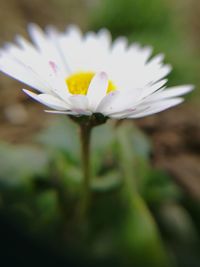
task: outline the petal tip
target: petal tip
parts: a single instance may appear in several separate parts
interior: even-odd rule
[[[106,72],[103,71],[99,73],[100,78],[105,79],[109,78],[108,77]]]

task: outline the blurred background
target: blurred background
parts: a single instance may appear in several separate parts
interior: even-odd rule
[[[113,39],[124,34],[130,42],[136,41],[144,45],[153,45],[155,54],[162,52],[166,55],[165,62],[173,65],[173,70],[169,77],[169,85],[194,84],[197,89],[186,98],[186,102],[180,106],[165,112],[129,123],[122,122],[123,130],[117,135],[113,124],[100,128],[93,135],[93,168],[98,179],[93,181],[94,199],[89,226],[80,229],[80,224],[75,215],[80,189],[81,170],[80,166],[78,134],[75,126],[65,118],[48,115],[43,112],[43,107],[27,98],[21,91],[21,84],[1,74],[0,82],[0,206],[1,266],[19,266],[72,266],[155,266],[200,267],[200,99],[200,4],[199,0],[72,0],[34,0],[0,0],[0,40],[1,46],[7,41],[13,41],[16,34],[20,34],[28,38],[26,30],[27,23],[34,22],[42,27],[51,24],[63,31],[68,24],[76,23],[83,31],[99,29],[105,27],[111,31]],[[117,171],[121,162],[123,163],[127,153],[127,147],[132,150],[129,157],[133,164],[133,175],[136,179],[139,192],[142,199],[149,211],[146,222],[146,210],[136,207],[134,212],[129,211],[120,191],[121,179]],[[129,140],[130,146],[124,146],[120,138]],[[156,239],[150,234],[156,230]],[[152,217],[149,223],[149,213]]]

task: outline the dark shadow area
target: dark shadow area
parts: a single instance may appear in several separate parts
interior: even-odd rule
[[[24,267],[26,266],[33,267],[37,266],[38,267],[42,266],[55,267],[76,267],[79,266],[74,264],[69,261],[65,261],[59,258],[59,256],[55,254],[51,251],[49,251],[43,247],[33,243],[29,238],[20,232],[7,220],[0,215],[0,234],[1,240],[0,244],[1,258],[0,263],[1,267],[18,266]]]

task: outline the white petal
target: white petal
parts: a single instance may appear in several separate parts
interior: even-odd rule
[[[162,61],[163,63],[164,58],[164,54],[159,54],[155,56],[148,62],[148,65],[156,65],[161,63]]]
[[[49,63],[51,69],[49,70],[49,74],[48,79],[49,77],[49,82],[51,83],[52,87],[51,91],[61,98],[64,102],[68,103],[68,99],[70,94],[68,88],[66,81],[66,77],[63,74],[59,67],[55,62],[51,61]]]
[[[152,94],[153,93],[158,90],[166,84],[167,80],[168,79],[164,79],[160,81],[155,83],[156,84],[151,85],[147,85],[146,87],[142,89],[142,93],[141,96],[142,98]]]
[[[137,105],[141,98],[141,92],[142,92],[141,88],[139,88],[137,89],[126,91],[128,90],[122,90],[118,92],[120,93],[115,94],[114,93],[112,98],[110,98],[110,102],[107,101],[106,105],[103,106],[105,107],[101,110],[103,111],[105,115],[109,116],[112,114],[120,112],[124,112],[124,110],[131,109],[136,105]]]
[[[39,50],[40,51],[46,53],[48,49],[48,46],[47,41],[43,32],[41,28],[37,25],[33,23],[30,23],[28,26],[29,33],[31,37],[32,40],[36,46]]]
[[[69,63],[65,57],[65,51],[63,51],[60,41],[59,34],[55,28],[50,26],[48,27],[47,27],[46,31],[48,35],[49,41],[51,41],[54,51],[55,55],[55,59],[56,59],[58,64],[61,68],[62,65],[62,69],[64,70],[64,72],[66,76],[66,71],[69,75],[72,71]]]
[[[71,37],[72,38],[76,41],[80,41],[80,40],[82,37],[82,33],[80,29],[77,25],[72,24],[68,26],[66,30],[66,35]]]
[[[89,107],[91,111],[95,112],[96,110],[96,109],[103,98],[106,94],[108,86],[108,78],[106,73],[102,72],[100,72],[95,75],[91,81],[91,82],[88,89],[87,96],[89,103]]]
[[[142,48],[141,51],[141,59],[143,59],[143,62],[146,63],[150,56],[151,56],[153,48],[152,50],[152,47],[148,46],[146,46]]]
[[[6,52],[1,54],[0,61],[0,70],[6,74],[28,85],[41,92],[49,92],[50,90],[50,85],[35,72],[33,68],[29,66],[25,66],[23,63],[7,54],[6,55]],[[31,60],[30,63],[31,65]]]
[[[5,47],[7,47],[6,51],[1,53],[2,55],[0,59],[0,67],[4,72],[21,81],[36,89],[41,92],[48,93],[55,90],[53,88],[64,88],[63,91],[68,92],[67,87],[65,81],[65,75],[60,71],[60,67],[52,60],[44,60],[44,58],[35,51],[33,52],[27,47],[25,51],[14,46],[9,44]]]
[[[112,51],[110,51],[114,54],[118,54],[119,52],[119,54],[123,53],[126,49],[127,48],[127,44],[128,42],[126,37],[118,37],[113,43],[112,47]]]
[[[88,114],[88,115],[92,113],[88,110],[88,100],[86,96],[84,95],[71,95],[73,96],[69,97],[69,101],[71,109],[72,110],[77,112],[78,111],[82,113],[80,114]]]
[[[177,86],[169,88],[166,89],[160,92],[160,90],[148,98],[149,101],[153,101],[158,100],[169,98],[180,96],[190,92],[194,89],[194,86],[192,85],[185,85],[181,86]]]
[[[108,50],[110,48],[111,42],[111,38],[112,40],[110,32],[106,29],[102,29],[98,31],[98,36],[102,46],[106,49]]]
[[[169,108],[177,105],[183,102],[185,100],[182,98],[173,98],[175,99],[164,100],[153,103],[149,106],[148,110],[142,112],[138,112],[136,107],[136,112],[135,110],[134,114],[127,116],[127,118],[140,118],[145,116],[154,114],[160,112]]]
[[[152,80],[157,81],[164,78],[165,77],[171,72],[172,68],[169,64],[166,64],[162,66],[157,70],[159,71],[155,72],[153,76],[152,75]]]
[[[113,91],[106,95],[102,100],[98,106],[96,110],[96,112],[98,112],[104,114],[108,113],[110,109],[110,112],[112,112],[112,103],[115,99],[120,93],[120,91],[116,90],[114,91]]]
[[[132,108],[126,109],[122,111],[116,112],[109,115],[109,117],[117,119],[123,119],[128,117],[129,116],[136,114],[145,112],[149,110],[150,106],[146,105],[138,105],[140,106],[136,106]]]
[[[60,35],[58,31],[52,27],[47,27],[47,33],[43,32],[37,25],[33,24],[29,24],[29,32],[32,39],[42,56],[43,57],[45,58],[47,62],[52,61],[56,63],[63,72],[65,75],[70,73],[70,67],[66,61],[66,59],[63,54],[63,51],[60,44]]]
[[[72,115],[78,116],[79,114],[75,112],[70,111],[66,111],[52,110],[44,110],[46,113],[57,114]]]
[[[28,90],[24,89],[23,90],[24,92],[31,97],[37,101],[53,109],[56,109],[61,111],[64,110],[68,110],[69,108],[66,103],[55,97],[51,95],[47,94],[40,94],[38,95]]]
[[[59,43],[59,48],[62,52],[63,58],[63,60],[67,66],[67,69],[71,71],[71,72],[75,72],[80,70],[82,71],[84,70],[81,65],[83,55],[84,56],[88,56],[89,58],[88,54],[83,53],[83,46],[82,35],[79,28],[73,25],[72,25],[67,28],[66,32],[60,34],[57,40],[58,45]]]
[[[19,35],[18,34],[15,38],[16,43],[25,51],[31,53],[37,54],[38,53],[35,47],[28,41],[23,37]]]

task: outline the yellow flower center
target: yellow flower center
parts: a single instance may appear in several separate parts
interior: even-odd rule
[[[66,80],[66,83],[71,94],[77,94],[86,95],[91,81],[95,74],[96,73],[90,72],[79,72],[69,76]],[[108,93],[115,90],[116,88],[114,84],[109,79],[108,83],[107,92]]]

